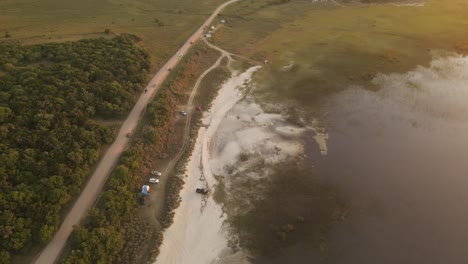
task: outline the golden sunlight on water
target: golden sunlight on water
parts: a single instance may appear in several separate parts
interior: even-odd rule
[[[419,67],[409,73],[378,75],[372,82],[380,88],[375,93],[358,87],[352,87],[332,97],[326,108],[328,113],[329,153],[318,166],[322,176],[330,179],[340,187],[348,198],[351,206],[351,217],[332,232],[328,263],[468,263],[468,230],[466,226],[468,219],[468,195],[466,191],[468,177],[468,57],[435,58],[429,67]]]

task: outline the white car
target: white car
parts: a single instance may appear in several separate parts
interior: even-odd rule
[[[187,116],[187,112],[185,111],[180,111],[180,114],[183,116]]]
[[[159,179],[154,178],[150,178],[149,181],[151,183],[155,183],[155,184],[159,183]]]
[[[161,172],[154,170],[150,172],[152,173],[151,174],[155,176],[160,176],[163,174]]]

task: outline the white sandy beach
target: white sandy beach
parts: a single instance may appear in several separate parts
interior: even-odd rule
[[[175,211],[174,223],[164,232],[164,240],[161,246],[161,252],[157,259],[155,264],[188,263],[198,264],[216,263],[223,250],[228,248],[227,231],[223,225],[225,219],[221,207],[213,201],[212,194],[216,181],[212,174],[210,164],[210,143],[212,138],[226,114],[244,95],[237,89],[242,87],[246,80],[250,81],[252,74],[261,67],[257,66],[249,69],[243,73],[232,77],[223,84],[210,110],[205,115],[202,121],[208,128],[200,127],[194,149],[187,165],[187,176],[184,187],[180,194],[182,199],[180,206]],[[194,192],[198,187],[209,188],[210,194],[205,198]]]

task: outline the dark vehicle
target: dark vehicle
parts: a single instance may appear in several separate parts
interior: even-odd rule
[[[130,138],[131,134],[132,133],[127,133],[126,136],[128,138]]]
[[[199,193],[204,195],[208,194],[208,190],[207,190],[203,188],[197,188],[196,191],[196,193]]]
[[[145,205],[145,196],[140,196],[139,200],[139,204],[141,205]]]
[[[173,69],[169,68],[168,71],[171,71]]]

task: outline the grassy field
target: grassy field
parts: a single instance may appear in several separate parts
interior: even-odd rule
[[[158,0],[86,0],[82,1],[60,0],[5,0],[0,2],[0,40],[13,39],[25,44],[74,40],[85,38],[105,36],[104,29],[109,29],[111,34],[130,33],[137,35],[143,39],[141,45],[151,54],[155,67],[162,63],[168,56],[172,54],[219,4],[223,2],[222,0],[188,0],[180,1]]]
[[[405,72],[420,65],[428,65],[433,56],[455,52],[468,54],[468,2],[462,0],[428,1],[425,6],[416,6],[389,4],[360,4],[354,3],[337,5],[295,0],[282,4],[278,1],[260,0],[256,1],[244,1],[228,8],[222,15],[228,22],[216,32],[213,38],[216,44],[226,50],[262,61],[268,59],[268,63],[256,77],[258,82],[264,89],[256,89],[258,101],[277,106],[284,105],[285,110],[292,109],[300,113],[309,125],[307,118],[319,118],[315,111],[326,96],[354,85],[362,85],[374,90],[371,81],[376,74],[392,72]],[[346,208],[339,200],[323,200],[314,205],[314,190],[325,197],[327,187],[330,193],[339,195],[334,186],[321,186],[308,177],[317,172],[313,169],[302,177],[294,178],[302,173],[290,173],[298,168],[294,164],[283,173],[288,182],[274,181],[267,191],[260,190],[261,184],[254,183],[256,197],[252,198],[235,192],[235,196],[218,195],[236,205],[248,201],[257,207],[246,215],[230,215],[230,220],[237,232],[241,247],[247,248],[256,255],[269,254],[274,256],[255,263],[287,263],[306,262],[311,260],[284,261],[277,256],[308,256],[305,252],[311,252],[318,246],[320,253],[327,254],[327,231],[334,222],[333,215],[322,208],[332,208],[337,205]],[[296,245],[305,244],[304,252],[296,247],[287,248],[287,243],[281,244],[283,239]],[[292,216],[302,216],[297,219],[313,219],[319,223],[308,223],[304,226]],[[239,185],[240,190],[254,189],[247,185]],[[301,217],[307,214],[312,209],[311,217]],[[327,227],[320,230],[314,229],[321,225]],[[259,196],[266,199],[254,199]]]
[[[216,44],[224,49],[256,59],[270,61],[258,77],[265,88],[274,93],[264,93],[274,100],[299,102],[296,108],[313,107],[313,102],[322,96],[345,88],[350,85],[368,83],[378,72],[401,72],[409,70],[419,64],[427,64],[436,50],[455,50],[468,52],[468,3],[464,0],[429,0],[425,6],[398,6],[390,4],[350,4],[336,5],[295,0],[282,4],[274,0],[245,0],[227,8],[220,18],[225,18],[228,22],[216,32],[213,38]],[[132,33],[142,38],[140,45],[152,55],[153,69],[161,65],[223,0],[133,0],[84,1],[56,0],[0,0],[0,40],[14,40],[26,44],[74,40],[84,38],[109,36],[121,33]],[[272,210],[266,210],[268,222],[252,214],[241,220],[256,220],[259,227],[265,227],[271,221],[281,222],[286,219],[274,219],[274,215],[282,215]],[[258,208],[270,208],[260,202]],[[264,235],[267,231],[258,229],[258,234]],[[208,90],[201,89],[201,94],[208,95]],[[104,34],[105,29],[109,29],[111,34]],[[311,193],[307,188],[303,193]],[[218,199],[224,196],[218,193]],[[210,85],[210,78],[205,84]]]
[[[468,3],[462,0],[428,1],[425,6],[410,6],[391,4],[350,4],[336,5],[293,0],[284,4],[271,4],[273,1],[244,1],[227,9],[223,14],[228,23],[217,32],[216,43],[225,49],[261,60],[266,59],[272,64],[263,73],[262,83],[274,90],[281,100],[290,99],[301,102],[305,105],[324,94],[343,89],[349,85],[368,83],[378,72],[402,72],[413,68],[417,65],[427,65],[436,50],[442,50],[466,52],[468,40]],[[283,67],[289,64],[294,66],[286,71]]]

